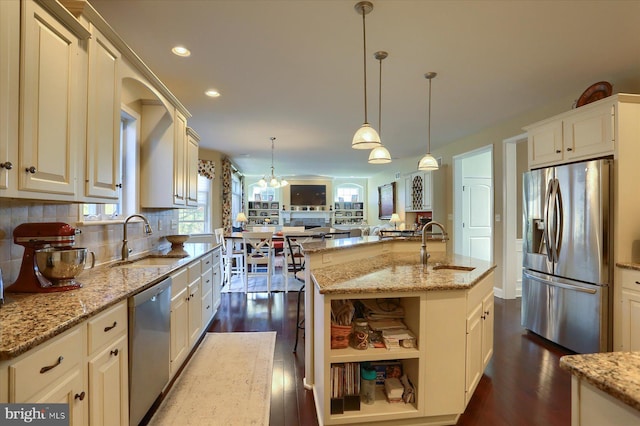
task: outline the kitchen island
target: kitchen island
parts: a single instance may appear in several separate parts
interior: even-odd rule
[[[446,244],[431,240],[427,245],[431,256],[426,267],[419,262],[420,240],[412,238],[382,239],[375,237],[361,237],[304,244],[306,266],[305,333],[305,386],[313,389],[319,424],[385,424],[402,425],[425,424],[455,424],[468,403],[493,353],[493,264],[481,260],[446,254]],[[349,348],[331,349],[331,302],[335,300],[369,300],[381,304],[396,304],[404,310],[404,323],[416,337],[417,347],[391,349],[381,348],[355,349]],[[410,403],[388,403],[382,390],[378,389],[374,405],[358,404],[354,407],[340,397],[332,399],[331,368],[345,363],[386,362],[398,362],[415,389],[415,401]]]

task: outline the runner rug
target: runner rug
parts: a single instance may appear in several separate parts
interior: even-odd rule
[[[272,373],[276,336],[276,332],[238,332],[236,333],[208,333],[175,383],[151,420],[149,425],[269,425]]]

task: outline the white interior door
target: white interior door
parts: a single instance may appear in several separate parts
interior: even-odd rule
[[[492,246],[492,222],[491,218],[492,214],[491,210],[492,202],[492,178],[463,177],[462,210],[463,215],[462,220],[462,243],[463,255],[489,261],[491,260]]]
[[[491,261],[493,257],[493,150],[491,145],[454,157],[454,239],[455,253],[484,260]]]

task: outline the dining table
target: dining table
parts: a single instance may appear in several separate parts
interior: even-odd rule
[[[283,250],[285,247],[286,236],[295,237],[305,237],[322,239],[344,234],[341,232],[315,232],[311,229],[307,231],[301,231],[282,233],[284,232],[278,231],[274,232],[272,238],[272,248],[276,250]],[[234,232],[224,235],[226,253],[233,253],[233,251],[242,249],[243,232]],[[223,260],[226,264],[225,271],[225,275],[224,279],[226,283],[230,283],[231,278],[232,256],[227,255]]]

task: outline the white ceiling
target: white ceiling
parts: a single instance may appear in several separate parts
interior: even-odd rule
[[[395,170],[392,165],[367,165],[368,151],[350,149],[351,137],[364,120],[362,18],[354,9],[355,0],[88,0],[194,116],[188,122],[202,137],[201,146],[227,154],[247,176],[267,174],[271,161],[269,137],[276,137],[275,172],[283,175],[370,176],[384,170]],[[439,73],[432,83],[432,149],[564,97],[578,97],[591,84],[605,79],[614,85],[614,92],[640,80],[640,1],[509,1],[373,0],[374,10],[366,16],[369,123],[378,129],[378,64],[372,53],[385,49],[390,56],[383,61],[382,110],[382,141],[395,158],[418,158],[426,152],[428,83],[423,74],[429,70]],[[190,58],[175,57],[169,50],[179,43],[192,51]],[[205,89],[216,87],[223,95],[215,100],[204,95]]]

